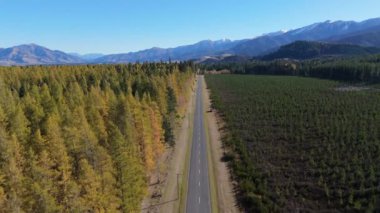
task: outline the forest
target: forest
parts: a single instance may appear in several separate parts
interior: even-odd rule
[[[202,67],[205,70],[214,70],[218,71],[223,70],[228,70],[232,73],[237,74],[277,75],[288,75],[293,76],[314,77],[342,81],[373,83],[380,83],[380,55],[372,55],[370,56],[361,56],[345,58],[324,58],[305,60],[287,60],[281,59],[268,61],[254,60],[243,62],[223,62],[207,64],[203,64]]]
[[[0,212],[139,212],[142,199],[146,195],[148,175],[158,166],[156,162],[167,146],[174,146],[173,129],[176,119],[183,109],[194,80],[194,63],[145,63],[144,64],[110,65],[48,66],[0,67]]]
[[[233,178],[237,183],[238,199],[245,212],[380,212],[380,91],[374,87],[365,90],[349,91],[338,90],[342,83],[336,81],[290,76],[226,75],[206,75],[206,81],[211,93],[212,107],[216,109],[225,123],[223,128],[224,134],[223,141],[225,152],[224,160],[227,161],[233,173]]]

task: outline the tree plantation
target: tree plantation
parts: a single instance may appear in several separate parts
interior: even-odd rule
[[[276,75],[287,75],[296,76],[313,77],[343,81],[374,83],[380,83],[380,55],[371,55],[369,56],[342,58],[320,58],[302,61],[296,60],[285,60],[281,59],[269,61],[261,61],[257,60],[242,62],[244,63],[234,62],[226,62],[206,64],[202,65],[205,70],[221,70],[228,69],[231,73],[240,74]]]
[[[220,113],[225,123],[226,134],[223,139],[226,152],[224,159],[229,162],[239,189],[238,197],[247,212],[313,212],[317,211],[338,212],[380,212],[380,90],[370,87],[364,90],[338,90],[339,83],[335,81],[296,77],[237,75],[207,75],[206,80],[211,92],[212,104]]]
[[[63,66],[0,67],[0,212],[139,212],[142,199],[146,192],[148,175],[158,167],[156,163],[167,145],[173,145],[174,141],[172,129],[177,114],[185,103],[194,78],[193,65],[189,63],[150,63],[152,64]]]

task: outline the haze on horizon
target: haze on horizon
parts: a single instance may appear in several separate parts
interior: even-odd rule
[[[359,2],[354,0],[322,0],[318,1],[296,0],[290,2],[285,0],[261,1],[242,0],[238,1],[226,0],[211,0],[206,2],[199,0],[189,1],[181,0],[177,1],[163,0],[152,1],[146,0],[78,1],[71,0],[63,1],[33,0],[0,0],[0,23],[2,30],[0,40],[0,48],[23,44],[33,43],[68,52],[87,53],[101,53],[105,54],[129,52],[154,47],[173,47],[193,43],[207,39],[215,40],[226,38],[234,40],[253,37],[269,32],[292,29],[327,20],[350,20],[359,21],[379,16],[380,1],[372,0],[364,0]]]

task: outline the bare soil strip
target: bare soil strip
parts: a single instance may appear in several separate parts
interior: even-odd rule
[[[207,126],[212,158],[212,164],[214,171],[216,184],[218,207],[218,212],[224,213],[231,213],[240,212],[237,205],[234,192],[233,187],[232,179],[227,164],[221,160],[223,156],[224,151],[221,139],[221,133],[219,130],[222,126],[222,121],[218,117],[215,111],[211,110],[211,101],[209,97],[209,91],[207,90],[205,82],[203,78],[204,84],[204,109],[208,111],[206,114],[206,122]]]

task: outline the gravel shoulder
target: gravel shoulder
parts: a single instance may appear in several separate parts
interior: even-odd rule
[[[203,89],[204,97],[204,109],[207,110],[206,117],[206,123],[208,130],[208,134],[211,151],[212,164],[214,171],[216,185],[217,197],[218,212],[224,213],[231,213],[240,212],[237,205],[234,192],[234,188],[231,176],[227,164],[221,160],[223,156],[224,151],[221,139],[221,134],[222,134],[219,130],[223,125],[222,119],[218,118],[217,114],[215,110],[211,110],[211,101],[209,95],[209,91],[206,86],[206,83],[203,78],[204,85]]]

